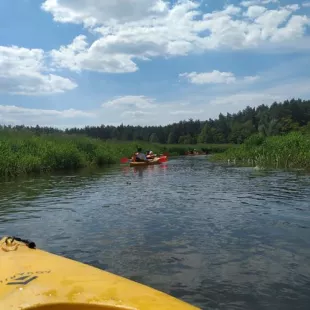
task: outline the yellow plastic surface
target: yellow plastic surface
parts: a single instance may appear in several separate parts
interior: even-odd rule
[[[124,309],[163,310],[173,309],[184,310],[193,310],[197,308],[168,295],[132,281],[87,265],[37,249],[30,249],[23,243],[15,241],[7,244],[4,237],[0,242],[0,310],[7,310],[118,310]]]

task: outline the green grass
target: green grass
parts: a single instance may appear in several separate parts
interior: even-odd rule
[[[24,174],[37,173],[60,170],[68,170],[81,168],[91,166],[100,166],[108,164],[115,164],[120,163],[120,158],[131,156],[136,150],[138,146],[144,150],[151,150],[156,154],[167,152],[172,156],[182,155],[190,149],[196,148],[198,150],[206,149],[210,152],[214,153],[226,150],[230,146],[226,145],[164,145],[147,143],[139,141],[135,142],[105,141],[95,139],[80,135],[52,134],[38,134],[28,131],[19,131],[12,129],[2,129],[0,132],[0,176],[15,176]]]
[[[265,138],[259,135],[252,136],[246,140],[244,144],[237,148],[231,148],[221,154],[216,154],[213,158],[216,160],[227,160],[236,162],[237,164],[249,166],[255,166],[261,168],[278,168],[291,169],[300,168],[310,170],[310,136],[302,134],[299,132],[292,132],[283,136],[274,136]]]
[[[128,143],[106,142],[82,136],[62,135],[52,134],[54,135],[43,135],[37,136],[27,132],[18,132],[0,131],[0,176],[14,176],[24,174],[35,173],[59,170],[75,169],[90,166],[101,166],[107,164],[120,163],[120,158],[131,156],[136,150],[137,146],[147,149],[151,149],[155,152],[161,152],[158,146],[145,143]]]

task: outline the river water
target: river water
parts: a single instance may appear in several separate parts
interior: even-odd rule
[[[310,176],[302,173],[292,173],[277,171],[259,172],[249,168],[230,167],[212,163],[205,157],[196,156],[170,160],[167,164],[137,170],[126,166],[115,166],[100,170],[91,170],[11,181],[0,183],[0,235],[15,235],[35,241],[40,248],[98,267],[148,285],[182,299],[204,309],[309,309],[310,301]]]

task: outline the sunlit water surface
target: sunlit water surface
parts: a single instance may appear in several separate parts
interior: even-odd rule
[[[115,273],[164,291],[204,309],[310,309],[310,177],[305,174],[274,171],[258,172],[248,168],[227,167],[211,163],[203,156],[170,160],[167,164],[137,170],[126,166],[116,166],[104,169],[30,178],[0,183],[0,235],[16,235],[33,240],[41,248]]]

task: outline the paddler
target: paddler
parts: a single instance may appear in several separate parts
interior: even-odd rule
[[[135,160],[133,161],[140,162],[146,162],[148,161],[146,155],[142,152],[142,148],[138,148],[136,153],[135,154]]]
[[[153,153],[153,151],[148,151],[147,153],[147,157],[146,155],[147,159],[154,159],[156,157]]]

